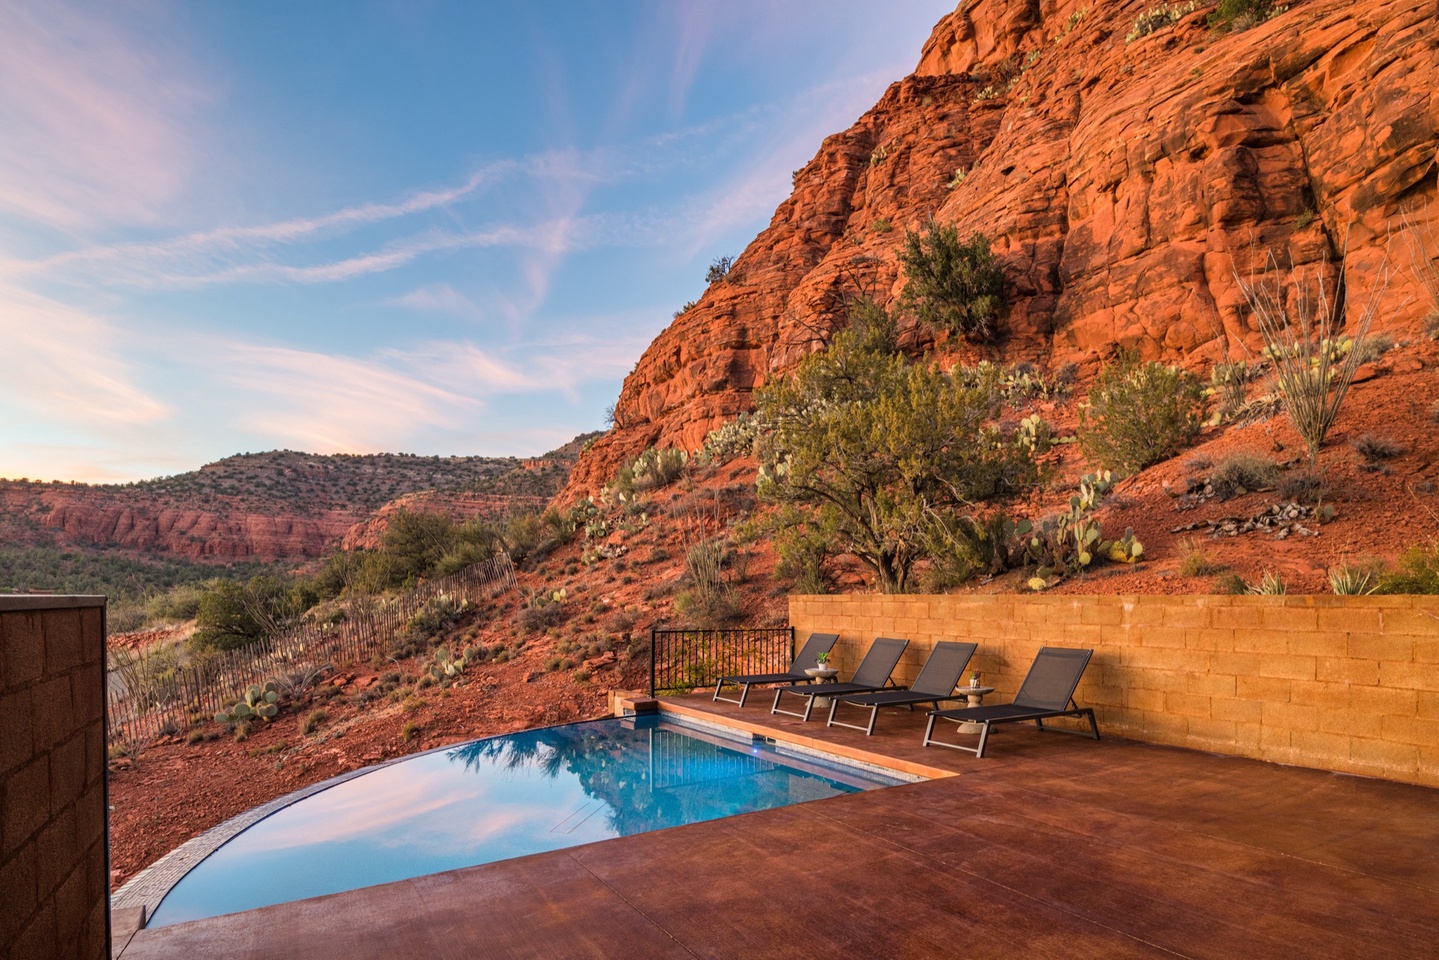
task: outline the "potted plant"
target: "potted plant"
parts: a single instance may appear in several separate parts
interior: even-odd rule
[[[978,688],[981,684],[981,675],[979,671],[976,670],[971,672],[970,677],[970,688]]]
[[[817,662],[820,669],[828,669],[831,656],[830,651],[824,651],[817,654]]]

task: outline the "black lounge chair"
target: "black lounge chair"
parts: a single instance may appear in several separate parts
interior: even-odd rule
[[[808,721],[817,696],[829,697],[848,694],[878,691],[885,685],[908,643],[908,639],[876,638],[870,647],[850,682],[817,684],[807,687],[786,686],[778,688],[771,712],[801,717]],[[780,699],[787,693],[806,698],[805,709],[799,712],[780,709]]]
[[[1040,649],[1013,703],[930,711],[922,745],[938,745],[975,753],[977,758],[982,757],[993,724],[1034,720],[1038,729],[1085,735],[1084,732],[1043,726],[1043,719],[1066,716],[1087,717],[1093,740],[1100,739],[1093,708],[1079,708],[1073,699],[1073,694],[1092,655],[1091,649],[1045,647]],[[942,742],[932,737],[936,719],[982,724],[977,747]]]
[[[827,726],[837,725],[865,731],[867,735],[872,735],[880,706],[908,706],[911,711],[915,704],[931,703],[937,709],[940,702],[958,698],[954,691],[968,662],[978,645],[971,642],[941,641],[935,645],[916,679],[908,689],[886,690],[871,693],[840,696],[833,699]],[[868,724],[849,724],[836,719],[836,713],[841,703],[870,708]]]
[[[788,670],[784,672],[720,677],[715,687],[713,700],[735,703],[744,706],[750,687],[756,685],[809,683],[812,679],[804,671],[818,666],[818,654],[830,651],[838,639],[838,634],[812,633],[794,659]],[[741,687],[739,699],[721,696],[721,690],[727,683]]]

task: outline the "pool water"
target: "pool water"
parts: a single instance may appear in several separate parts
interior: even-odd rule
[[[364,774],[297,801],[242,831],[197,865],[173,887],[153,914],[149,927],[162,926],[602,840],[891,785],[902,781],[860,769],[775,751],[773,746],[655,717],[591,721],[500,736],[416,756]]]

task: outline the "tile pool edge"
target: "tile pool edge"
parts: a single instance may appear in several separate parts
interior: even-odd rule
[[[660,714],[683,719],[687,722],[739,731],[761,737],[766,741],[820,759],[852,763],[864,767],[869,767],[887,776],[897,776],[906,780],[930,780],[959,776],[956,772],[860,749],[777,728],[724,716],[660,699],[658,703]]]

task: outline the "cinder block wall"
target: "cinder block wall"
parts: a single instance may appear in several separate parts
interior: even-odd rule
[[[102,959],[109,957],[106,767],[104,724],[104,597],[0,596],[0,957],[5,960]]]
[[[812,631],[838,632],[841,676],[853,670],[871,638],[888,635],[912,640],[896,676],[909,682],[936,640],[970,640],[980,644],[970,667],[981,670],[996,702],[1015,693],[1039,646],[1091,647],[1096,651],[1076,696],[1082,705],[1095,706],[1102,730],[1142,740],[1439,787],[1439,597],[1084,596],[964,595],[924,596],[792,596],[789,616],[800,642]]]

